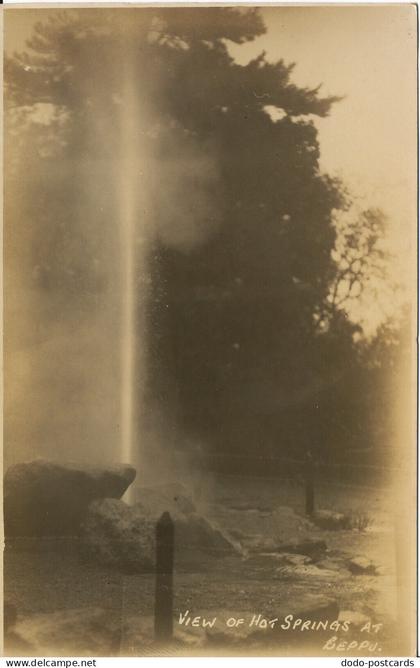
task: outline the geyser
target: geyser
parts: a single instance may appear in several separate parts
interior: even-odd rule
[[[120,154],[117,163],[118,177],[115,181],[117,192],[117,222],[120,227],[120,257],[121,269],[120,278],[121,300],[121,347],[120,351],[121,375],[120,414],[120,461],[137,466],[139,457],[138,428],[141,410],[135,410],[135,406],[141,406],[141,397],[139,393],[144,392],[145,375],[142,357],[146,325],[144,315],[145,304],[144,283],[141,276],[146,272],[145,225],[145,190],[141,181],[142,173],[141,165],[144,160],[144,148],[140,143],[141,129],[141,115],[136,80],[131,63],[127,61],[123,73],[124,78],[122,98],[119,105]],[[136,382],[136,377],[141,374],[141,383]],[[131,497],[130,489],[124,498]]]

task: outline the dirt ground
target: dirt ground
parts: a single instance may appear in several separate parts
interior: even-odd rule
[[[226,530],[232,530],[237,534],[271,539],[284,530],[282,514],[273,516],[272,510],[279,507],[291,509],[302,521],[302,528],[294,538],[326,541],[326,553],[307,569],[279,569],[279,555],[269,550],[245,551],[242,556],[213,557],[202,555],[187,566],[176,560],[174,576],[174,622],[179,631],[178,616],[188,610],[191,616],[243,617],[246,625],[254,614],[270,619],[277,617],[281,620],[288,614],[317,608],[314,602],[322,599],[333,602],[341,619],[352,616],[360,629],[366,621],[383,624],[378,638],[369,636],[370,641],[381,639],[373,653],[391,653],[395,642],[391,629],[397,613],[395,543],[389,491],[326,483],[317,485],[316,504],[320,508],[363,515],[367,524],[363,531],[353,530],[328,531],[307,525],[303,513],[303,491],[300,485],[272,479],[233,478],[213,480],[199,500],[200,510]],[[87,611],[100,609],[124,622],[149,624],[140,641],[133,632],[128,640],[119,635],[117,653],[140,655],[154,651],[145,649],[144,634],[153,635],[152,626],[155,582],[153,574],[123,574],[80,559],[77,541],[46,539],[42,541],[16,540],[5,547],[5,597],[18,611],[17,635],[22,624],[41,615],[45,627],[51,615],[71,610]],[[300,655],[309,641],[310,653],[324,654],[324,644],[334,633],[307,634],[296,632],[285,637],[267,636],[264,653]],[[353,574],[344,565],[354,556],[365,557],[377,566],[377,575]],[[191,644],[188,639],[173,653],[216,653],[218,647],[203,649],[202,641]],[[21,654],[24,648],[12,633],[5,653]],[[247,646],[246,639],[239,639],[232,633],[236,643],[229,651],[236,653]],[[245,653],[262,653],[261,644],[250,643]],[[66,653],[72,653],[71,639],[65,643]],[[75,647],[75,654],[82,653],[80,646]],[[225,633],[222,643],[230,643]]]

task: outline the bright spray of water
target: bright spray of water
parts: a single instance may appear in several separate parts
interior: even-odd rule
[[[144,246],[137,244],[137,240],[142,234],[144,223],[144,193],[141,186],[141,164],[142,156],[140,138],[140,119],[138,99],[135,86],[136,79],[131,76],[131,68],[126,67],[124,90],[121,106],[120,130],[121,134],[120,174],[116,184],[118,191],[121,264],[121,398],[120,412],[121,418],[121,461],[137,466],[139,454],[138,429],[139,411],[135,409],[141,404],[139,385],[136,381],[141,361],[143,341],[138,336],[139,328],[144,325],[141,309],[144,302],[144,295],[140,293],[139,271],[145,272],[146,259],[144,253]],[[132,501],[131,485],[125,496],[125,500]]]

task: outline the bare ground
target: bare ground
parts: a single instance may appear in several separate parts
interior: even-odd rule
[[[395,543],[387,490],[328,484],[318,485],[316,499],[318,507],[363,514],[370,519],[366,530],[327,531],[308,526],[302,512],[303,494],[301,485],[270,479],[241,478],[218,479],[201,499],[201,511],[224,528],[248,536],[252,535],[270,539],[285,528],[273,524],[272,510],[281,506],[291,508],[302,520],[303,528],[294,538],[308,537],[326,541],[327,551],[313,569],[286,572],[278,568],[278,556],[267,550],[247,551],[243,557],[206,558],[202,555],[187,566],[177,560],[174,577],[174,616],[176,628],[179,614],[187,610],[194,615],[238,616],[248,620],[256,613],[271,619],[307,607],[312,598],[326,597],[336,603],[341,614],[349,612],[383,625],[376,653],[390,653],[396,644],[391,629],[397,613]],[[98,608],[117,618],[124,627],[124,619],[140,626],[148,620],[141,639],[132,632],[127,641],[120,633],[115,653],[134,654],[157,653],[144,642],[144,634],[152,635],[155,578],[150,574],[124,574],[80,560],[77,542],[45,540],[35,545],[26,540],[7,544],[5,554],[5,598],[16,607],[19,619],[25,622],[43,614],[76,609],[83,611]],[[243,644],[224,648],[224,652],[246,653],[303,654],[310,634],[296,632],[281,639],[271,635],[263,647]],[[347,560],[357,555],[369,558],[378,568],[378,575],[354,575],[346,567]],[[190,644],[188,640],[172,653],[216,653],[218,647],[204,648],[202,642]],[[331,633],[311,634],[310,653],[324,654],[323,646]],[[19,623],[6,644],[6,653],[24,654],[24,646],[15,639],[19,636]],[[62,644],[71,655],[71,638]],[[83,647],[75,646],[75,654],[82,654]],[[104,655],[110,653],[110,647],[104,644]]]

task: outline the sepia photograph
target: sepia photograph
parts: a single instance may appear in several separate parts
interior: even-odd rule
[[[417,8],[414,4],[257,5],[3,6],[3,249],[4,327],[3,570],[4,656],[71,657],[221,656],[344,657],[414,656],[416,652],[417,356]]]

